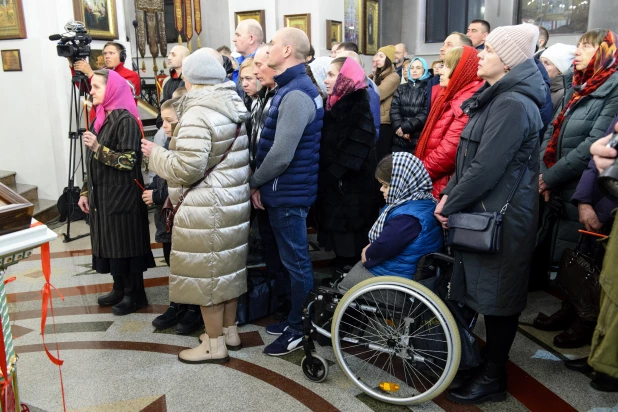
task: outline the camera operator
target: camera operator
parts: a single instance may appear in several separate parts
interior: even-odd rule
[[[136,103],[141,90],[140,80],[139,75],[135,72],[126,68],[124,65],[126,58],[126,50],[122,44],[114,42],[109,42],[105,44],[102,54],[103,55],[105,68],[116,72],[128,82],[131,87]],[[72,68],[73,75],[75,70],[82,72],[90,79],[93,77],[94,72],[89,63],[85,60],[77,60],[72,64]]]

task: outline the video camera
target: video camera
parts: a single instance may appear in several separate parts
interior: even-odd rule
[[[92,38],[87,32],[85,26],[82,22],[70,21],[63,28],[67,31],[63,34],[56,34],[49,36],[49,39],[53,41],[58,41],[57,52],[59,57],[65,57],[71,59],[73,63],[77,60],[84,59],[90,56],[90,45]]]

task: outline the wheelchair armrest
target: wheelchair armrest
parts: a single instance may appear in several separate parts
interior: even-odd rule
[[[435,253],[431,253],[427,256],[430,256],[440,261],[442,261],[448,263],[454,263],[454,257],[444,253],[434,252]]]

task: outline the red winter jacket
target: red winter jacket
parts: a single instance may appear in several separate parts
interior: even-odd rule
[[[433,185],[433,189],[432,193],[436,199],[439,199],[441,191],[446,187],[451,176],[455,170],[456,162],[456,154],[461,134],[469,119],[468,115],[464,114],[460,106],[466,100],[472,96],[482,85],[483,81],[478,80],[470,83],[458,92],[451,101],[445,103],[442,115],[436,123],[431,133],[423,156],[420,160],[422,160],[427,171],[432,180]]]

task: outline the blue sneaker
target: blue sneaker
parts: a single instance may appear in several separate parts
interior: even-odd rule
[[[293,328],[287,327],[283,333],[271,344],[265,347],[263,352],[268,355],[275,356],[281,356],[302,348],[303,333],[295,330]]]
[[[279,336],[283,334],[289,327],[289,323],[288,323],[287,319],[274,324],[268,325],[266,328],[266,332],[271,335]]]

